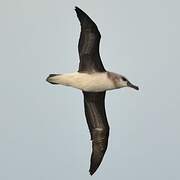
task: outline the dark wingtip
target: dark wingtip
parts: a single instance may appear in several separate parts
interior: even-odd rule
[[[77,15],[83,12],[79,7],[75,6],[75,10],[77,14]]]
[[[97,170],[91,171],[93,170],[89,170],[90,175],[92,176],[96,171]]]
[[[89,172],[91,176],[95,173],[98,168],[94,168],[96,169],[89,169]]]
[[[75,6],[75,10],[81,9],[77,6]]]
[[[99,156],[101,157],[96,156],[98,155],[93,153],[91,157],[91,163],[90,167],[89,172],[91,176],[96,172],[101,163],[105,152],[104,153]]]
[[[76,6],[75,5],[75,10],[78,18],[81,23],[82,23],[82,22],[86,16],[87,18],[88,16],[88,15],[78,7]]]
[[[94,28],[94,30],[96,30],[99,34],[100,36],[100,34],[96,25],[92,19],[82,10],[78,7],[76,6],[75,5],[75,10],[78,18],[82,27],[87,28]]]
[[[89,172],[91,176],[96,172],[100,165],[102,161],[107,148],[108,141],[107,137],[106,139],[104,139],[98,142],[93,142],[93,150],[91,156],[91,160]]]
[[[75,6],[75,10],[77,14],[78,13],[83,12],[79,7]]]
[[[95,24],[92,20],[84,11],[79,8],[80,7],[75,6],[75,10],[78,18],[81,24],[81,25],[85,26],[90,27],[93,25],[95,25]]]
[[[95,172],[94,170],[94,172],[89,170],[90,175],[92,176]]]

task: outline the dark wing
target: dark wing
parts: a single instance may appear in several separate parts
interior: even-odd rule
[[[93,175],[101,163],[102,160],[107,148],[108,143],[109,131],[109,126],[107,120],[105,109],[104,100],[105,96],[105,92],[99,92],[95,93],[91,92],[83,92],[84,96],[84,100],[85,112],[87,123],[90,131],[92,143],[92,147],[91,162],[89,171],[91,175]]]
[[[90,18],[87,14],[77,7],[75,7],[75,9],[76,13],[81,25],[81,32],[78,46],[79,56],[80,57],[79,72],[104,72],[105,70],[105,69],[102,63],[99,52],[99,45],[101,36],[99,31],[96,25]]]

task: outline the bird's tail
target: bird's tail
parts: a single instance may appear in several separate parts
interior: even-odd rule
[[[59,80],[61,75],[62,74],[50,74],[47,78],[46,80],[50,83],[56,85],[56,84],[60,84]]]

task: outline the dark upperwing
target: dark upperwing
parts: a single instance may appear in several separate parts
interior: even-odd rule
[[[99,52],[99,48],[100,40],[101,36],[99,31],[96,25],[87,14],[77,7],[75,7],[75,9],[76,13],[81,25],[81,30],[79,42],[78,46],[79,56],[80,57],[79,72],[90,72],[88,73],[95,72],[102,72],[106,71],[102,63]]]
[[[91,175],[93,175],[101,163],[104,155],[106,151],[108,143],[109,131],[109,126],[107,120],[105,109],[104,98],[105,100],[105,92],[96,92],[98,93],[90,92],[83,92],[84,96],[84,100],[85,114],[88,126],[90,131],[92,143],[92,150],[90,167],[89,171]]]

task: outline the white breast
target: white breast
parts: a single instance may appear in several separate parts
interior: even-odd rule
[[[75,72],[75,73],[64,74],[59,76],[58,79],[58,83],[61,84],[68,86],[73,86],[71,87],[77,88],[84,91],[94,92],[98,92],[113,89],[115,89],[115,87],[113,83],[108,77],[106,72],[100,73],[94,73],[90,74],[84,73]]]

